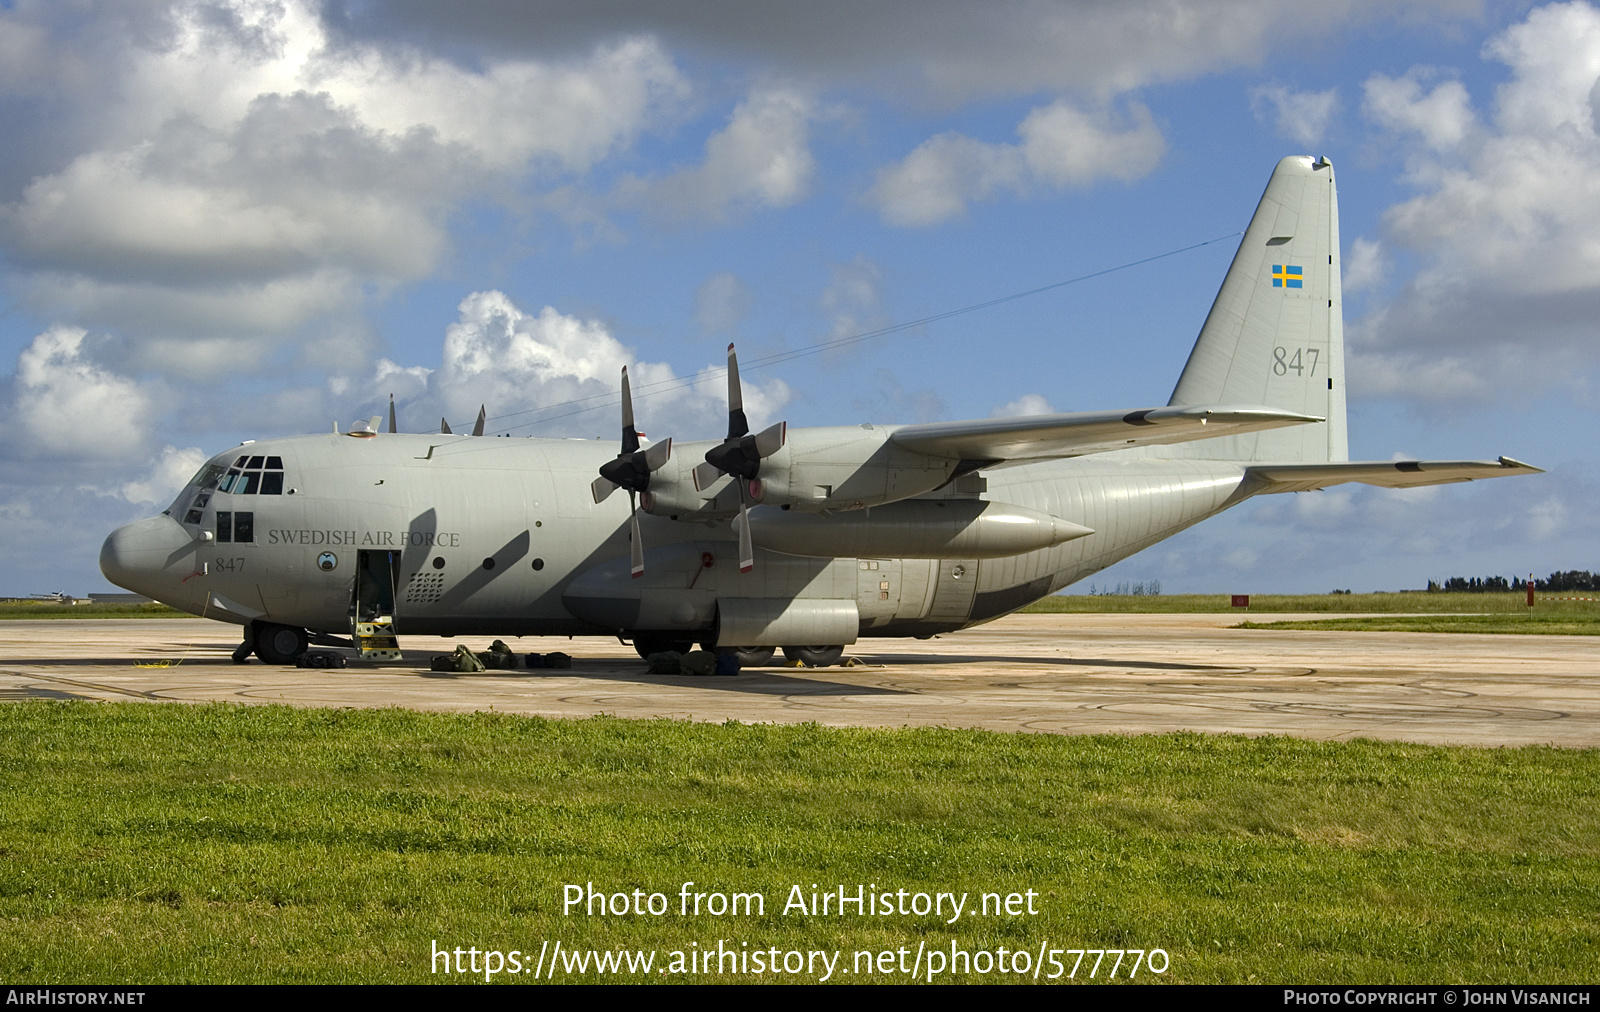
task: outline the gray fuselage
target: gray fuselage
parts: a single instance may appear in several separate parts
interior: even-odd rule
[[[855,602],[854,636],[928,636],[991,620],[1084,578],[1239,501],[1245,465],[1226,461],[1149,459],[1113,453],[997,468],[983,473],[986,492],[929,492],[918,501],[989,500],[1072,521],[1094,532],[1041,550],[990,558],[816,558],[760,550],[752,573],[739,572],[732,524],[642,516],[647,572],[636,580],[628,574],[628,499],[618,495],[597,506],[588,487],[599,465],[615,454],[601,441],[396,434],[329,434],[260,441],[217,455],[212,464],[225,468],[246,457],[280,458],[284,473],[278,494],[209,491],[188,485],[167,513],[117,530],[105,541],[101,568],[113,582],[194,614],[236,623],[271,622],[328,633],[350,629],[357,570],[380,556],[392,578],[395,631],[402,635],[559,635],[667,631],[688,639],[715,640],[720,601]],[[674,451],[695,460],[704,449],[684,443]],[[233,538],[247,516],[249,541]]]

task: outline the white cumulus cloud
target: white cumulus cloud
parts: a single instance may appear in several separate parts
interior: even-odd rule
[[[1369,118],[1390,130],[1414,132],[1428,148],[1440,154],[1460,146],[1477,128],[1477,119],[1465,87],[1457,80],[1445,80],[1426,90],[1423,82],[1437,75],[1433,68],[1415,68],[1402,77],[1393,78],[1374,73],[1364,84],[1364,110]]]
[[[1431,69],[1416,68],[1397,79],[1374,75],[1366,85],[1365,114],[1399,141],[1408,181],[1419,193],[1386,212],[1383,247],[1415,254],[1422,267],[1404,288],[1351,328],[1353,392],[1437,402],[1480,403],[1483,398],[1520,398],[1553,386],[1583,393],[1600,367],[1594,324],[1600,312],[1600,145],[1591,98],[1600,79],[1600,12],[1585,2],[1541,7],[1484,45],[1484,56],[1507,66],[1510,74],[1481,113],[1462,84]],[[1356,245],[1353,261],[1374,252]]]
[[[79,149],[0,206],[0,236],[26,304],[47,318],[114,328],[150,346],[142,366],[211,376],[253,369],[274,342],[324,339],[305,327],[358,309],[373,293],[428,276],[449,249],[448,216],[465,200],[498,194],[524,180],[557,180],[585,172],[623,149],[686,97],[688,87],[658,42],[624,37],[560,59],[489,58],[469,67],[411,47],[342,42],[331,37],[313,0],[172,2],[98,68],[103,94],[67,128]],[[48,17],[31,9],[0,19],[0,51],[22,36],[67,53],[79,40],[57,25],[57,37],[25,19]],[[227,338],[248,340],[254,354],[186,355],[158,345]],[[757,187],[763,198],[780,199],[798,184],[775,166]],[[55,96],[72,91],[66,78],[55,82]]]
[[[991,417],[1006,417],[1053,414],[1057,411],[1044,396],[1036,393],[1028,393],[991,411]]]
[[[140,476],[120,487],[120,494],[132,504],[165,504],[187,483],[209,456],[205,451],[193,447],[180,449],[167,444]]]
[[[581,413],[581,431],[617,429],[615,399],[620,387],[620,369],[627,365],[640,427],[658,436],[678,434],[680,438],[704,438],[726,426],[726,379],[718,365],[708,365],[691,378],[681,377],[666,363],[641,362],[598,321],[563,314],[548,305],[537,313],[525,312],[498,290],[473,293],[459,305],[459,319],[446,330],[441,368],[429,377],[430,392],[451,419],[471,420],[482,403],[504,422],[498,427],[539,425],[546,416],[591,406],[590,397],[606,406]],[[788,386],[775,379],[761,384],[741,375],[744,406],[753,427],[775,420],[790,396]],[[570,421],[555,420],[569,430],[577,427]]]
[[[1337,88],[1319,92],[1296,92],[1282,86],[1274,85],[1258,87],[1251,92],[1252,109],[1258,120],[1269,122],[1279,134],[1309,148],[1321,143],[1339,106]]]
[[[1064,99],[1033,110],[1018,126],[1018,144],[987,143],[953,131],[930,138],[896,164],[881,169],[869,197],[886,223],[925,227],[964,215],[971,202],[991,200],[1003,190],[1024,195],[1040,188],[1084,187],[1107,178],[1128,182],[1149,174],[1166,150],[1165,140],[1145,106],[1130,102],[1123,115],[1103,106],[1088,111]]]
[[[87,332],[80,328],[57,326],[39,334],[19,356],[14,381],[15,391],[14,416],[27,439],[16,441],[24,456],[43,455],[76,459],[118,459],[143,452],[156,409],[152,397],[136,381],[103,368],[88,357],[83,346]]]
[[[708,139],[702,164],[653,181],[632,179],[622,187],[622,198],[666,219],[715,221],[736,213],[763,207],[784,208],[805,197],[817,167],[809,149],[809,127],[814,114],[813,101],[801,92],[785,89],[757,90],[735,108],[727,125]]]

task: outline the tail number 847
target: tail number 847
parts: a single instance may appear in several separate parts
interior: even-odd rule
[[[1292,372],[1298,376],[1314,375],[1320,354],[1320,348],[1297,348],[1287,349],[1281,346],[1273,348],[1273,373],[1278,376],[1284,376]]]

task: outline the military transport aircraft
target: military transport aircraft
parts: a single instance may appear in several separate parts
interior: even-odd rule
[[[1253,495],[1318,489],[1347,482],[1406,487],[1539,472],[1515,460],[1348,462],[1337,208],[1333,169],[1327,159],[1296,156],[1279,162],[1169,401],[1160,407],[923,424],[747,429],[736,360],[729,348],[729,432],[722,441],[645,443],[636,432],[624,370],[621,449],[587,440],[477,438],[462,434],[400,434],[360,422],[349,432],[253,441],[213,457],[163,514],[117,529],[104,543],[99,563],[108,580],[188,612],[244,626],[240,661],[252,651],[267,663],[292,663],[314,637],[349,631],[371,652],[396,636],[616,634],[644,653],[699,644],[738,651],[746,664],[770,660],[775,647],[810,665],[831,664],[860,636],[933,636],[994,619],[1088,576]]]

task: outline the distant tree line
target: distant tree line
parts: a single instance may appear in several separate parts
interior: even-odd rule
[[[1431,592],[1505,592],[1526,591],[1527,581],[1515,576],[1509,580],[1501,576],[1468,578],[1452,577],[1442,583],[1430,580],[1427,589]],[[1593,574],[1588,571],[1553,572],[1547,579],[1535,579],[1532,584],[1537,592],[1600,591],[1600,574]]]
[[[1159,596],[1162,592],[1160,580],[1152,580],[1147,583],[1143,582],[1131,583],[1124,581],[1114,586],[1108,585],[1102,589],[1097,589],[1096,585],[1091,582],[1088,593],[1093,596]]]

